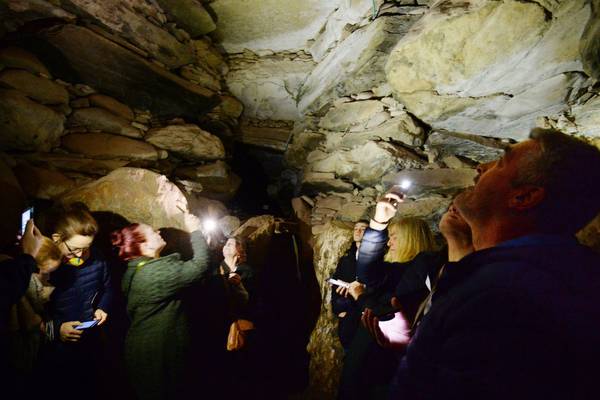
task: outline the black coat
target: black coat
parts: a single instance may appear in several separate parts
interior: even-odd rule
[[[497,247],[475,252],[456,263],[448,264],[433,297],[432,307],[415,332],[395,377],[392,398],[405,399],[579,399],[597,397],[596,379],[600,357],[600,256],[577,244],[574,239],[561,240],[555,237],[530,238],[510,247]]]

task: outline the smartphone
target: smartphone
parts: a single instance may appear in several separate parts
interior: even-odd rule
[[[340,280],[332,278],[330,278],[327,281],[330,285],[334,285],[346,288],[348,288],[350,287],[350,283]]]
[[[31,219],[33,218],[34,209],[33,207],[29,207],[22,213],[21,220],[21,235],[24,235],[27,222]]]
[[[91,328],[97,325],[98,323],[98,321],[97,320],[94,320],[90,321],[84,322],[74,328],[78,330],[83,330]]]

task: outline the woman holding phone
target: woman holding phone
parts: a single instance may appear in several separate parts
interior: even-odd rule
[[[183,262],[178,252],[161,258],[160,254],[166,244],[159,232],[145,224],[133,224],[112,233],[112,244],[117,248],[120,259],[128,263],[122,282],[122,288],[127,300],[127,309],[131,322],[125,343],[125,360],[131,384],[139,399],[171,399],[180,397],[184,382],[186,358],[189,348],[188,320],[182,307],[181,296],[183,289],[208,275],[208,251],[206,242],[200,229],[191,233],[191,242],[193,250],[193,259]]]

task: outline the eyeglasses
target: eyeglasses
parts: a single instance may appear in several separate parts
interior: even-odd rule
[[[77,248],[73,249],[68,245],[66,241],[63,242],[69,252],[68,255],[78,255],[75,253],[80,253],[81,255],[84,251],[88,250],[89,247],[81,248]]]

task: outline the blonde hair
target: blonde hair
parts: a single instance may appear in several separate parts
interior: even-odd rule
[[[55,261],[62,261],[62,254],[58,246],[49,238],[44,236],[41,240],[41,245],[35,259],[37,265],[43,265],[47,262],[52,260]]]
[[[419,253],[425,251],[431,251],[436,249],[436,244],[431,231],[428,225],[424,220],[417,218],[404,218],[389,225],[389,236],[396,235],[396,247],[394,251],[389,250],[383,259],[387,262],[407,262],[412,260]]]

